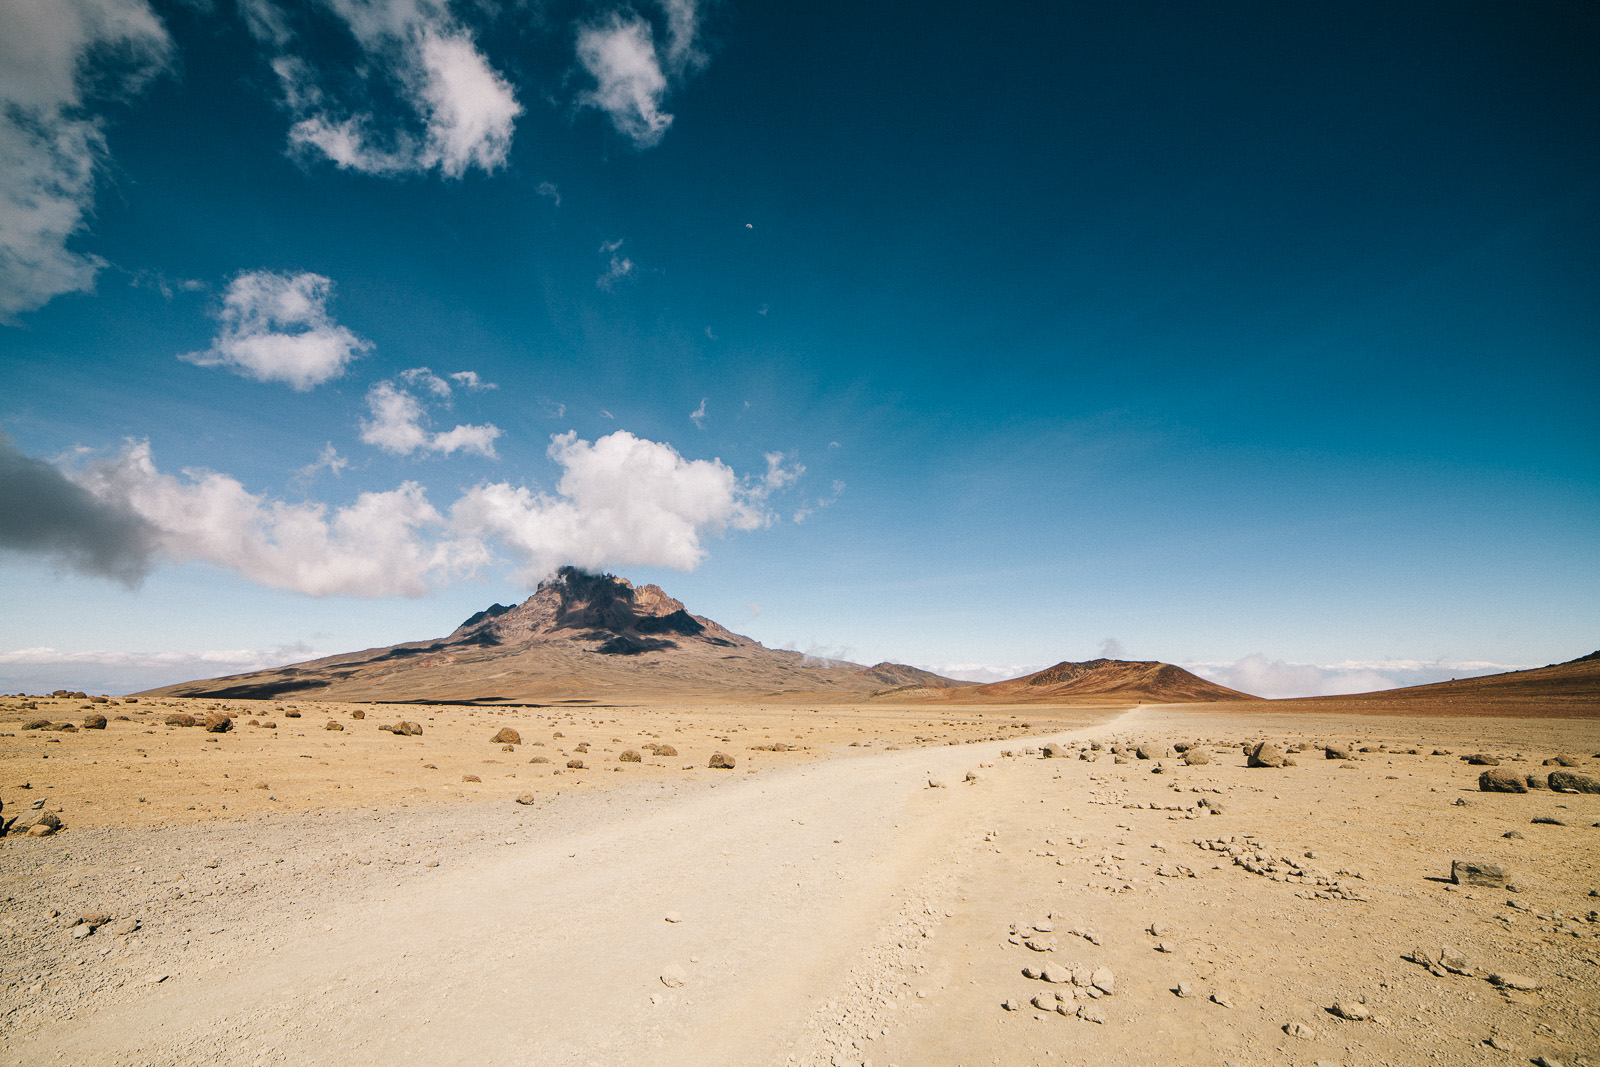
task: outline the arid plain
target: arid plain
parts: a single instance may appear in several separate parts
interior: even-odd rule
[[[1336,702],[1224,705],[1020,707],[669,703],[622,707],[479,708],[157,699],[115,704],[11,699],[0,713],[6,815],[42,799],[67,827],[54,836],[3,840],[5,1063],[850,1063],[1453,1063],[1600,1062],[1600,874],[1596,868],[1600,795],[1485,793],[1463,756],[1485,751],[1521,774],[1548,774],[1545,759],[1571,755],[1581,774],[1600,773],[1600,724],[1592,717],[1353,713]],[[1454,860],[1501,864],[1508,888],[1452,884]],[[1296,765],[1247,768],[1242,742],[1275,741]],[[75,721],[98,711],[111,718],[105,730],[22,731],[28,720]],[[164,724],[178,711],[232,713],[229,732]],[[649,744],[670,744],[678,755],[618,759]],[[1212,760],[1191,765],[1171,743],[1199,745]],[[420,736],[377,729],[403,717],[420,722]],[[490,739],[505,726],[520,734],[511,751]],[[1326,758],[1328,743],[1353,744],[1350,760]],[[732,770],[707,767],[715,751],[734,757]]]
[[[817,664],[731,634],[650,587],[569,573],[517,607],[480,612],[447,637],[111,700],[72,696],[0,698],[0,797],[11,831],[0,843],[0,1064],[901,1064],[1600,1064],[1600,659],[1383,694],[1287,701],[1250,700],[1165,663],[1064,663],[1014,682],[971,687],[899,665]],[[428,702],[382,703],[409,690]]]

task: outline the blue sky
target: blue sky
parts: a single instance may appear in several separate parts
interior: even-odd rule
[[[1105,653],[1178,662],[1267,696],[1350,691],[1568,659],[1600,645],[1600,12],[1580,4],[1097,5],[777,4],[657,0],[632,6],[406,0],[4,0],[0,24],[0,688],[118,690],[440,634],[491,601],[519,601],[548,569],[568,561],[659,583],[693,609],[772,645],[987,678]]]

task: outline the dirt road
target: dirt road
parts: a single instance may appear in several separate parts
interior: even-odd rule
[[[132,863],[165,887],[176,848],[186,891],[125,938],[61,934],[62,965],[37,984],[13,974],[11,988],[35,1010],[8,1014],[4,1064],[836,1064],[1207,1063],[1515,1063],[1539,1053],[1600,1064],[1598,924],[1588,920],[1600,797],[1478,795],[1457,760],[1408,753],[1394,723],[1362,723],[1367,738],[1397,751],[1272,770],[1246,769],[1235,745],[1246,726],[1142,709],[1057,741],[1160,739],[1174,729],[1209,729],[1216,763],[1023,757],[1042,738],[872,753],[679,787],[654,782],[523,810],[507,804],[445,815],[284,820],[83,839],[104,877],[131,878]],[[1417,945],[1450,942],[1486,968],[1531,975],[1541,988],[1518,993],[1469,974],[1440,977],[1402,957]],[[1464,891],[1437,878],[1458,852],[1504,860],[1522,885],[1508,907],[1506,890]],[[1234,841],[1321,873],[1321,881],[1248,871],[1199,841]],[[1593,723],[1505,728],[1507,744],[1595,745]],[[1115,974],[1114,993],[1023,976],[1045,962]],[[1344,1021],[1326,1009],[1364,998],[1376,1020]],[[1030,998],[1060,990],[1082,1013],[1040,1010]],[[1456,727],[1405,723],[1410,739]],[[1563,815],[1566,826],[1529,825],[1543,812]],[[99,986],[71,974],[107,973]]]

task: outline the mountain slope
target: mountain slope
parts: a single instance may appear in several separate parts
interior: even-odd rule
[[[494,605],[471,616],[447,637],[343,654],[269,670],[178,684],[140,694],[241,699],[288,698],[356,701],[525,702],[557,700],[604,703],[640,695],[664,693],[701,696],[863,698],[888,687],[913,683],[935,689],[967,685],[904,665],[884,663],[869,667],[854,663],[818,660],[792,651],[770,649],[686,608],[655,585],[636,586],[610,575],[591,575],[571,567],[563,569],[520,606]]]
[[[1129,661],[1098,659],[1084,662],[1063,662],[1028,676],[969,688],[949,696],[963,702],[1064,703],[1112,700],[1145,703],[1167,703],[1256,700],[1260,699],[1205,680],[1173,664],[1156,661]]]
[[[1273,702],[1291,710],[1316,711],[1331,703],[1356,712],[1472,715],[1497,714],[1511,715],[1534,714],[1558,717],[1600,717],[1600,651],[1573,660],[1544,667],[1363,694],[1328,697],[1307,697]]]

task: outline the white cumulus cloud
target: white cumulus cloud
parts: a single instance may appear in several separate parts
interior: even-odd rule
[[[760,479],[742,478],[720,460],[687,460],[670,445],[618,431],[590,443],[571,432],[552,436],[548,454],[562,472],[552,492],[501,482],[480,484],[460,494],[447,509],[435,508],[423,486],[407,481],[392,490],[362,493],[342,507],[316,501],[290,502],[253,492],[229,475],[200,468],[169,474],[157,468],[148,442],[132,442],[116,455],[67,469],[10,450],[15,477],[0,476],[0,517],[10,504],[29,507],[29,523],[0,523],[0,549],[50,559],[85,574],[137,579],[157,560],[214,564],[262,585],[314,596],[414,596],[491,567],[507,565],[531,587],[566,563],[590,569],[649,565],[690,571],[706,557],[708,538],[767,527],[774,519],[762,503]]]
[[[135,443],[113,460],[92,465],[77,473],[77,481],[102,500],[137,516],[155,531],[162,554],[174,560],[210,563],[238,572],[258,584],[317,596],[340,595],[367,597],[423,595],[441,578],[477,568],[484,560],[482,546],[445,536],[445,521],[418,484],[407,481],[391,491],[362,493],[352,504],[333,509],[319,502],[290,503],[251,493],[232,476],[205,470],[186,470],[181,478],[156,469],[148,443]]]
[[[553,495],[503,483],[475,486],[451,507],[451,519],[459,533],[497,540],[521,565],[519,577],[532,583],[565,563],[596,570],[608,566],[655,566],[690,571],[705,557],[704,539],[731,529],[754,530],[772,521],[733,470],[719,460],[687,460],[669,445],[639,438],[626,431],[617,431],[590,443],[571,432],[553,436],[548,454],[564,471]]]
[[[614,12],[599,23],[583,26],[577,36],[577,53],[580,63],[597,84],[580,98],[583,104],[603,110],[616,130],[640,148],[648,148],[659,142],[674,118],[662,108],[669,87],[655,47],[651,25],[638,15],[623,16]]]
[[[332,291],[332,280],[313,273],[283,274],[266,271],[243,272],[230,282],[218,315],[220,330],[209,350],[181,355],[181,359],[201,366],[221,367],[261,382],[283,382],[302,392],[342,375],[349,363],[371,349],[372,344],[334,322],[326,307]]]
[[[494,424],[459,424],[447,431],[432,432],[427,428],[431,418],[425,405],[406,385],[432,395],[434,403],[448,403],[454,391],[449,381],[424,367],[405,370],[398,376],[404,385],[387,380],[378,382],[369,389],[366,399],[371,416],[361,422],[361,440],[396,455],[409,455],[418,451],[451,454],[460,451],[496,458],[494,443],[504,432]],[[449,378],[470,391],[496,388],[493,384],[482,381],[474,371],[453,373]]]
[[[19,314],[42,306],[59,294],[91,289],[104,260],[66,246],[86,229],[93,208],[97,175],[107,158],[103,119],[90,108],[92,94],[130,95],[169,66],[173,46],[165,28],[145,0],[5,0],[0,5],[0,323],[14,322]]]
[[[371,104],[371,85],[352,99],[344,99],[306,59],[291,52],[295,45],[294,13],[274,0],[247,0],[241,7],[255,37],[278,53],[271,64],[279,79],[284,105],[297,119],[288,133],[292,145],[319,153],[341,167],[379,175],[437,171],[448,177],[460,177],[474,167],[490,173],[506,164],[517,118],[522,110],[508,81],[492,67],[469,30],[436,0],[325,0],[324,8],[333,14],[363,52],[362,76],[385,83],[407,106],[407,116],[380,115]]]

